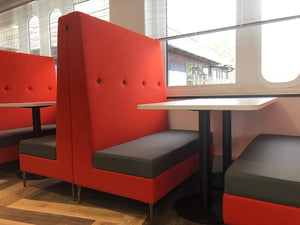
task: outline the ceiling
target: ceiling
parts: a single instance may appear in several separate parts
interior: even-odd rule
[[[0,13],[8,10],[19,6],[27,3],[32,1],[34,0],[0,0]]]

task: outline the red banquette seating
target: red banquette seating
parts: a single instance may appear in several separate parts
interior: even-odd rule
[[[190,131],[175,131],[169,130],[168,119],[168,112],[164,111],[138,110],[136,105],[141,104],[166,101],[166,95],[160,42],[112,24],[78,12],[74,12],[59,18],[58,55],[58,84],[60,83],[60,79],[69,79],[70,85],[70,102],[64,106],[70,107],[71,117],[71,126],[73,157],[74,182],[78,185],[79,195],[82,186],[138,200],[152,205],[168,192],[198,169],[198,133]],[[59,117],[57,121],[57,135],[59,135]],[[57,105],[58,115],[59,116],[59,104]],[[62,88],[58,85],[58,91]]]
[[[225,192],[223,198],[223,219],[226,224],[239,225],[251,225],[255,224],[266,225],[293,225],[300,224],[300,162],[300,137],[296,136],[273,135],[261,134],[255,138],[229,168],[226,172],[225,177]]]
[[[56,76],[54,62],[53,58],[26,54],[0,50],[1,73],[0,74],[0,103],[20,103],[27,102],[56,101]],[[0,107],[0,163],[11,161],[19,158],[19,148],[18,143],[20,139],[33,137],[32,128],[32,112],[30,108],[6,107]],[[41,109],[41,123],[47,126],[42,126],[43,131],[51,129],[55,132],[56,110],[55,106],[44,108]]]

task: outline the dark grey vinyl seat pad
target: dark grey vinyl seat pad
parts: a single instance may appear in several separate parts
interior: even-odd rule
[[[35,138],[27,139],[20,141],[19,147],[20,153],[21,154],[29,155],[49,159],[56,160],[56,135],[51,135],[47,136],[39,137]]]
[[[300,137],[294,136],[266,135],[260,135],[255,138],[238,158],[230,167],[225,174],[225,193],[254,199],[274,203],[296,207],[300,207]]]
[[[94,168],[132,175],[147,178],[153,178],[166,171],[185,159],[186,159],[199,151],[199,147],[198,132],[190,131],[172,130],[169,130],[144,137],[119,145],[95,152],[93,155],[93,164]]]
[[[33,136],[33,128],[31,127],[26,127],[24,128],[12,129],[8,130],[4,130],[0,131],[0,148],[5,148],[7,147],[19,145],[19,142],[24,139],[32,138]],[[46,125],[42,125],[42,135],[51,135],[56,133],[56,124],[50,124]]]

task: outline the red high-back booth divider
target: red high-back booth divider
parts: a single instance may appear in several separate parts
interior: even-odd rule
[[[178,184],[195,170],[198,161],[197,156],[192,157],[156,177],[151,179],[98,169],[93,168],[93,153],[100,150],[168,129],[168,113],[164,111],[138,110],[136,105],[141,104],[166,101],[166,95],[161,47],[160,42],[112,24],[78,12],[74,12],[60,18],[59,23],[59,54],[65,55],[58,63],[59,68],[65,68],[66,71],[59,70],[58,76],[68,76],[70,80],[70,101],[72,125],[72,139],[74,175],[75,184],[138,200],[149,203],[155,202]]]

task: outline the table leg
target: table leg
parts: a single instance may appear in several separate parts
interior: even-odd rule
[[[199,159],[200,176],[201,176],[200,188],[201,202],[202,208],[204,212],[208,211],[210,207],[211,196],[210,191],[210,182],[211,172],[210,141],[210,112],[208,111],[200,111],[199,114],[199,136],[200,140]]]
[[[210,179],[212,171],[211,170],[210,144],[210,111],[199,111],[199,136],[200,140],[199,159],[200,174],[201,178],[200,183],[200,193],[186,196],[178,200],[175,204],[175,208],[178,214],[187,219],[193,221],[208,224],[216,224],[220,223],[223,219],[217,217],[214,210],[221,212],[222,210],[221,199],[217,199],[216,203],[213,207],[211,196],[211,190]]]
[[[223,173],[225,174],[226,171],[231,164],[232,162],[232,145],[231,126],[231,111],[223,111],[222,127],[223,131]]]
[[[34,137],[37,137],[41,135],[41,129],[40,112],[40,107],[32,107],[32,115],[33,125],[33,129]]]

